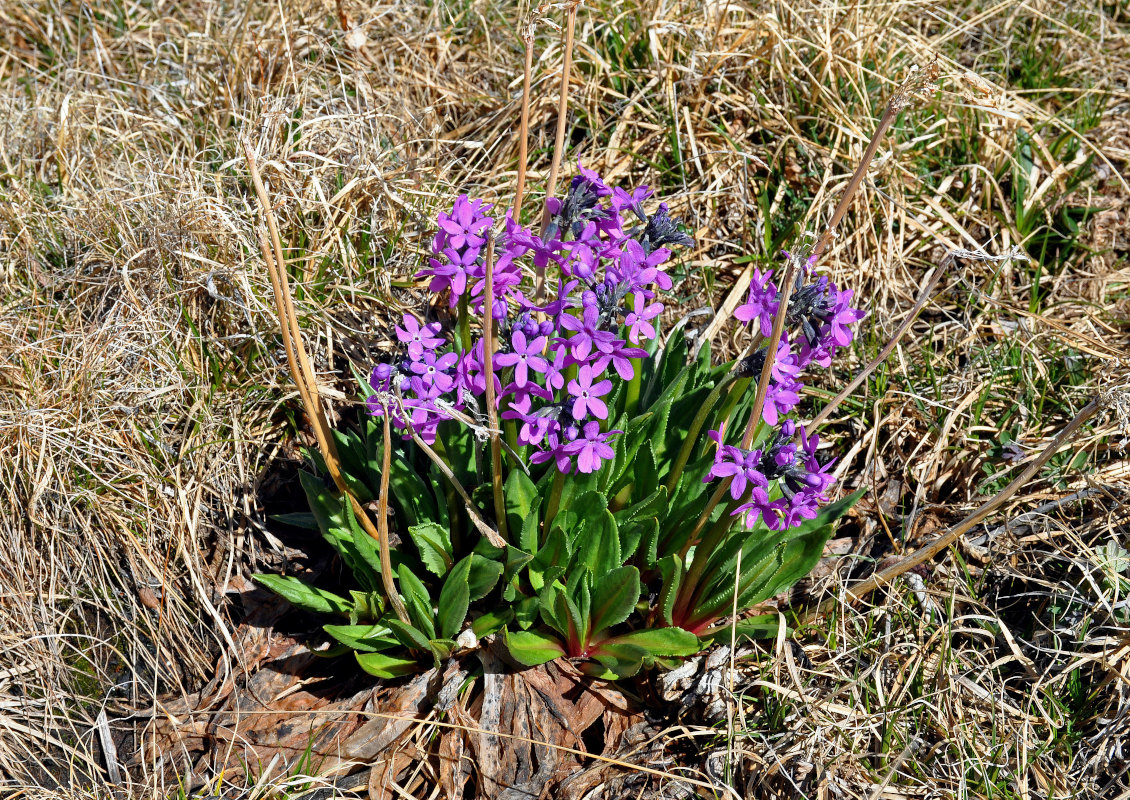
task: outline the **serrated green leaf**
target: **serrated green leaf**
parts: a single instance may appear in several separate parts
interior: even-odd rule
[[[525,521],[531,514],[535,503],[540,499],[537,487],[530,477],[521,469],[513,469],[508,475],[503,488],[504,507],[507,518],[508,528],[513,531],[520,531]]]
[[[638,508],[642,505],[646,505],[655,494],[654,490],[660,485],[658,466],[653,447],[650,441],[645,441],[639,448],[633,461],[633,473],[632,504],[625,511]],[[631,515],[632,518],[640,516],[638,512]]]
[[[674,627],[665,627],[636,631],[618,636],[608,640],[600,645],[601,650],[609,642],[635,645],[645,650],[649,657],[681,657],[693,655],[702,648],[697,636],[683,629]]]
[[[430,572],[438,577],[444,577],[451,568],[454,562],[449,527],[441,525],[435,522],[426,522],[408,527],[409,536],[419,552],[422,563]]]
[[[364,671],[379,678],[390,679],[412,674],[419,671],[419,664],[414,660],[388,656],[382,653],[367,653],[355,652],[355,656],[358,663]]]
[[[342,505],[351,536],[352,550],[356,552],[358,559],[354,575],[362,584],[373,590],[382,585],[380,574],[381,570],[380,556],[378,551],[379,545],[369,534],[362,529],[353,511],[352,503],[346,498],[342,498]]]
[[[622,565],[619,533],[617,525],[612,513],[605,508],[596,515],[589,515],[576,535],[576,548],[570,569],[585,567],[591,572],[593,579],[599,581],[611,570]]]
[[[472,622],[471,629],[475,636],[480,639],[497,632],[514,619],[515,615],[511,607],[503,610],[490,611],[478,617]]]
[[[361,438],[352,432],[335,429],[330,430],[335,443],[340,463],[340,468],[341,477],[352,494],[363,504],[372,501],[375,496],[367,482],[361,477],[366,475],[365,452],[365,445]]]
[[[609,640],[600,645],[590,656],[596,660],[613,675],[619,678],[629,677],[637,673],[643,666],[649,655],[646,649],[635,644],[627,642]]]
[[[468,575],[469,595],[471,601],[475,601],[484,597],[493,589],[504,570],[504,564],[475,553],[468,557],[472,560]],[[506,548],[508,552],[515,548]]]
[[[254,580],[289,601],[295,606],[304,610],[320,613],[331,613],[348,616],[352,605],[344,598],[331,592],[307,585],[296,577],[261,574],[251,576]]]
[[[565,655],[565,650],[560,641],[553,637],[536,631],[521,631],[511,632],[507,631],[505,637],[506,645],[513,659],[526,666],[535,666],[548,662]]]
[[[668,626],[673,625],[673,616],[674,604],[679,592],[685,572],[684,564],[678,554],[672,554],[659,560],[658,564],[662,577],[662,586],[659,598],[659,608],[663,618]]]
[[[605,630],[626,620],[640,599],[640,579],[638,570],[632,566],[623,566],[612,570],[592,587],[590,614],[592,634],[596,635]]]

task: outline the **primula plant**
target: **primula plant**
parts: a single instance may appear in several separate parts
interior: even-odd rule
[[[379,500],[399,538],[384,564],[378,542],[359,525],[353,502],[310,473],[302,476],[316,525],[353,573],[357,586],[349,598],[306,585],[294,577],[259,576],[259,580],[303,608],[340,617],[324,629],[337,643],[330,653],[353,651],[364,669],[384,678],[413,672],[497,634],[518,664],[535,665],[559,657],[573,659],[588,673],[613,679],[699,652],[721,633],[756,634],[767,622],[744,612],[790,587],[814,567],[837,519],[859,495],[833,502],[832,458],[819,450],[819,437],[794,420],[805,376],[828,366],[863,315],[848,292],[816,273],[820,248],[783,254],[783,276],[756,271],[734,322],[749,329],[746,356],[715,365],[708,342],[693,350],[680,322],[662,330],[671,258],[694,242],[647,189],[610,186],[583,166],[563,198],[549,198],[539,231],[464,194],[439,219],[428,262],[418,275],[452,312],[440,319],[406,313],[395,331],[399,346],[365,380],[367,414],[359,430],[335,433],[344,483],[362,506]]]

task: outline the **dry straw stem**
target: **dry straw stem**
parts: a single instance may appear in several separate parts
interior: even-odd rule
[[[524,49],[523,78],[518,145],[517,177],[513,203],[513,217],[516,222],[520,222],[528,167],[528,149],[531,81],[534,49],[534,13],[532,8],[523,33]]]
[[[338,490],[348,501],[366,533],[378,541],[381,558],[382,581],[387,598],[401,621],[408,625],[410,618],[395,585],[392,574],[387,519],[391,447],[387,406],[384,410],[383,447],[384,451],[378,512],[380,524],[375,528],[366,511],[348,489],[341,472],[340,462],[330,426],[322,408],[316,380],[305,350],[290,291],[283,250],[271,204],[257,167],[254,151],[249,141],[243,140],[243,146],[247,164],[270,237],[270,248],[265,238],[261,237],[261,249],[271,280],[281,332],[292,374],[308,417],[311,421],[322,457]]]
[[[1059,433],[1029,465],[1025,470],[996,495],[944,534],[929,544],[920,548],[891,566],[846,589],[844,600],[849,603],[857,602],[875,590],[890,583],[898,577],[933,558],[986,518],[1030,482],[1043,466],[1067,443],[1072,439],[1082,426],[1102,408],[1101,399],[1096,397],[1089,402]],[[833,597],[825,601],[805,617],[810,622],[835,608],[841,599]]]

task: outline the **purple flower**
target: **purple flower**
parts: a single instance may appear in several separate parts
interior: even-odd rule
[[[635,373],[635,368],[630,359],[645,357],[647,352],[642,349],[628,347],[624,340],[614,339],[606,346],[602,346],[599,353],[593,362],[597,372],[602,373],[606,370],[609,364],[613,366],[620,377],[624,380],[631,380]]]
[[[407,350],[410,358],[414,360],[419,360],[426,349],[433,350],[444,343],[444,339],[438,335],[442,326],[437,322],[429,323],[421,327],[415,317],[406,313],[403,317],[403,327],[396,326],[395,331],[399,341],[408,344]]]
[[[435,387],[440,393],[449,391],[455,387],[455,379],[447,373],[455,367],[458,360],[458,355],[450,352],[437,357],[433,351],[424,351],[420,359],[410,362],[409,368],[419,379],[425,387]]]
[[[866,315],[861,309],[852,308],[850,304],[853,294],[851,290],[839,292],[835,300],[828,323],[832,341],[836,346],[845,347],[851,343],[853,334],[849,326],[860,320]],[[833,284],[832,289],[836,290]]]
[[[561,328],[572,333],[565,341],[571,349],[573,357],[579,361],[587,358],[594,348],[607,352],[611,349],[611,342],[617,338],[611,332],[600,329],[600,314],[594,293],[586,292],[582,299],[583,307],[581,319],[569,314],[562,314],[557,321]]]
[[[613,188],[610,204],[613,211],[617,217],[625,210],[629,210],[642,222],[647,223],[647,217],[643,209],[642,202],[653,194],[648,186],[642,186],[633,190],[630,194],[622,188],[618,187]]]
[[[630,291],[639,291],[649,298],[655,296],[648,287],[654,283],[667,292],[673,287],[670,277],[657,267],[669,258],[671,252],[664,248],[657,249],[649,254],[639,242],[630,239],[625,245],[618,264],[617,272],[620,282],[627,283]]]
[[[606,419],[608,415],[608,409],[605,403],[599,398],[609,393],[612,388],[611,380],[604,380],[594,384],[594,370],[590,365],[585,364],[580,367],[577,379],[570,381],[567,387],[569,394],[575,398],[573,402],[571,412],[574,419],[580,421],[590,414],[599,419]]]
[[[756,525],[758,518],[762,519],[766,527],[771,530],[780,530],[784,528],[784,517],[787,505],[787,501],[782,498],[770,500],[767,491],[756,486],[752,491],[749,501],[735,509],[733,516],[742,515],[744,524],[750,530]]]
[[[547,343],[546,337],[539,336],[527,342],[526,335],[520,330],[514,332],[511,343],[511,352],[495,355],[494,362],[502,367],[514,367],[514,382],[520,387],[524,386],[529,380],[529,373],[531,369],[538,373],[545,373],[549,368],[549,362],[541,355]]]
[[[607,441],[610,435],[622,431],[610,431],[606,433],[601,432],[599,422],[592,421],[585,424],[583,430],[583,437],[579,437],[573,442],[565,446],[565,451],[576,457],[578,470],[583,473],[592,473],[599,469],[603,459],[611,459],[614,455],[614,451]]]
[[[750,323],[756,321],[761,335],[767,337],[771,334],[773,320],[779,304],[776,299],[777,289],[770,281],[774,270],[769,270],[763,276],[759,269],[754,269],[746,302],[736,308],[734,312],[734,317],[744,323]]]
[[[471,201],[467,195],[463,194],[456,201],[450,214],[440,213],[438,217],[438,225],[447,236],[447,246],[458,250],[468,246],[478,248],[486,242],[482,232],[493,224],[493,220],[485,215],[493,206],[483,204],[482,200]]]
[[[657,318],[664,308],[663,304],[658,302],[648,305],[647,300],[642,293],[637,291],[633,295],[633,310],[626,315],[625,322],[629,329],[629,338],[633,344],[638,344],[641,335],[647,340],[655,339],[656,331],[650,320]]]

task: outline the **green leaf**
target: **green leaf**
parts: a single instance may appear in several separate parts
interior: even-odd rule
[[[427,639],[435,638],[436,634],[434,626],[434,614],[429,593],[424,585],[406,565],[401,564],[398,570],[398,574],[400,585],[400,591],[404,599],[406,608],[412,621],[424,634]]]
[[[469,608],[470,596],[468,579],[474,555],[464,558],[452,568],[440,592],[438,605],[439,639],[454,639],[461,629]]]
[[[630,511],[646,504],[651,499],[652,493],[659,484],[659,472],[653,447],[650,441],[646,441],[640,447],[633,462],[632,479],[633,484],[632,493],[633,504],[626,509],[632,517],[639,516],[638,512]]]
[[[528,553],[536,553],[539,548],[539,535],[541,524],[541,516],[540,512],[542,500],[539,496],[534,502],[529,513],[522,521],[519,538],[519,543],[522,550]]]
[[[533,507],[540,499],[537,487],[529,476],[521,469],[513,469],[508,475],[503,488],[505,512],[507,517],[508,528],[512,531],[521,531],[526,520],[531,516]]]
[[[522,599],[513,604],[513,608],[515,620],[519,626],[524,630],[529,629],[536,621],[541,607],[539,598],[535,596],[530,596]]]
[[[560,641],[553,637],[536,631],[523,631],[511,632],[507,631],[505,637],[507,647],[513,659],[526,666],[536,666],[565,655],[565,651]]]
[[[362,477],[366,475],[365,462],[365,444],[357,434],[332,428],[331,433],[335,443],[340,462],[342,479],[353,495],[363,504],[372,501],[375,496],[367,483]]]
[[[386,619],[386,624],[403,646],[411,650],[417,650],[430,652],[430,638],[424,632],[413,626],[405,623],[395,618]]]
[[[379,551],[379,544],[365,531],[361,527],[353,511],[352,503],[346,498],[342,498],[342,504],[351,535],[351,542],[359,560],[355,571],[355,575],[361,583],[372,589],[383,586],[380,575],[381,571],[381,565]],[[358,575],[359,570],[362,574]]]
[[[297,513],[292,513],[273,515],[268,516],[270,520],[296,527],[309,530],[318,530],[318,523],[314,514],[307,512],[299,512]]]
[[[339,642],[355,650],[366,652],[377,652],[399,646],[399,640],[393,637],[391,629],[386,626],[378,624],[368,625],[323,625],[323,630]]]
[[[350,596],[353,603],[353,607],[350,613],[351,624],[372,624],[381,618],[384,612],[385,601],[381,593],[371,591],[367,592],[355,590],[350,590]]]
[[[480,639],[499,631],[515,617],[514,611],[510,608],[500,611],[490,611],[478,617],[472,622],[471,629],[475,636]]]
[[[331,613],[348,616],[352,606],[345,598],[331,592],[307,585],[296,577],[261,574],[251,576],[254,580],[289,601],[295,606],[304,610],[321,613]]]
[[[434,522],[426,522],[408,527],[409,535],[418,550],[422,562],[427,569],[438,577],[443,577],[451,568],[454,562],[450,534],[450,528]]]
[[[683,629],[674,627],[664,627],[637,631],[621,635],[600,644],[602,650],[608,642],[631,644],[644,649],[650,657],[675,656],[681,657],[695,654],[702,648],[697,636]]]
[[[529,565],[528,573],[531,585],[535,591],[541,591],[545,584],[553,580],[547,577],[548,571],[567,563],[570,556],[565,531],[558,527],[554,526],[545,543],[538,551]]]
[[[622,565],[619,534],[616,522],[612,514],[605,508],[596,515],[588,517],[582,524],[579,532],[576,537],[576,549],[570,570],[583,566],[588,568],[595,580],[599,581],[610,571]]]
[[[592,592],[590,613],[592,633],[596,635],[606,629],[625,621],[631,613],[640,598],[640,580],[638,570],[632,566],[623,566],[611,571],[594,585]]]
[[[415,673],[419,670],[419,665],[415,660],[392,657],[381,653],[366,653],[356,652],[355,656],[358,663],[364,671],[379,678],[390,679]]]
[[[620,678],[630,677],[638,672],[644,665],[650,655],[646,649],[633,643],[612,640],[608,640],[600,645],[590,656],[595,659],[612,674]]]
[[[626,507],[615,514],[617,522],[621,524],[627,522],[648,517],[665,517],[668,503],[667,490],[665,486],[660,485],[657,489],[644,499]]]
[[[358,549],[350,524],[343,509],[343,499],[330,492],[320,478],[306,471],[299,471],[299,478],[319,528],[326,541],[336,550],[355,579],[367,590],[375,590],[380,588],[379,578],[375,575]]]
[[[472,602],[484,597],[493,589],[504,570],[504,565],[498,561],[477,554],[473,554],[469,557],[470,561],[470,567],[468,575],[469,597]],[[507,554],[515,548],[507,548]]]
[[[456,647],[456,642],[451,639],[444,639],[434,639],[429,642],[429,649],[435,660],[435,666],[439,666],[439,661],[449,658]]]
[[[662,586],[659,598],[659,607],[665,622],[669,626],[673,624],[673,616],[674,604],[679,592],[685,572],[685,568],[682,560],[678,554],[672,554],[660,560],[658,565],[662,576]]]

